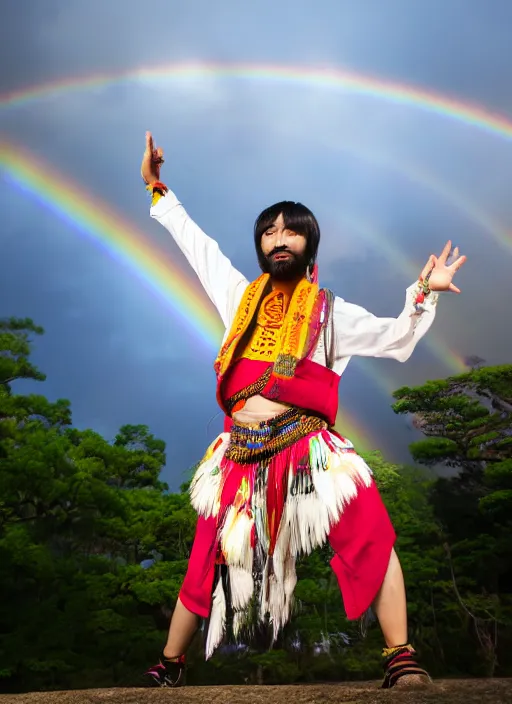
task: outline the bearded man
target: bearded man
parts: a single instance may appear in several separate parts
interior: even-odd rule
[[[380,318],[318,286],[316,259],[321,234],[314,214],[301,203],[284,201],[266,208],[256,219],[253,237],[262,274],[251,283],[234,267],[215,242],[194,223],[176,197],[159,178],[164,151],[155,148],[151,134],[147,133],[141,174],[152,196],[151,216],[160,222],[170,233],[199,278],[227,330],[214,366],[217,378],[217,400],[226,417],[225,431],[210,445],[191,482],[190,496],[198,517],[195,540],[160,662],[146,673],[161,686],[182,685],[186,652],[202,619],[209,619],[205,653],[208,659],[224,638],[228,614],[235,637],[241,634],[255,608],[260,620],[271,623],[274,640],[289,618],[296,578],[295,565],[297,557],[329,542],[335,554],[330,563],[337,577],[348,619],[358,619],[372,606],[384,635],[384,688],[429,681],[428,674],[419,666],[408,638],[405,586],[401,567],[394,546],[396,535],[368,465],[357,454],[351,442],[334,430],[340,378],[352,356],[383,357],[405,362],[433,322],[439,291],[460,292],[451,280],[466,258],[454,250],[453,263],[447,264],[452,245],[449,241],[438,258],[432,254],[416,282],[407,289],[405,307],[397,318]]]

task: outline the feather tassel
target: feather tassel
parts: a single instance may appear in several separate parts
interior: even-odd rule
[[[253,562],[253,552],[251,542],[251,537],[254,520],[250,514],[245,510],[237,511],[235,507],[231,506],[227,514],[225,523],[222,529],[220,537],[222,550],[228,565],[240,567],[248,572],[252,572]]]
[[[216,649],[221,642],[225,632],[226,618],[226,601],[222,582],[222,578],[219,577],[217,585],[213,595],[211,613],[206,644],[206,660],[210,659]]]
[[[197,469],[192,480],[189,492],[192,505],[198,514],[205,517],[213,516],[217,515],[220,504],[220,492],[222,484],[222,471],[220,466],[225,452],[229,443],[229,433],[222,433],[207,451],[203,460]]]
[[[245,611],[236,611],[233,616],[233,634],[236,640],[240,634],[240,633],[247,623],[247,616]]]
[[[252,573],[242,568],[230,565],[228,569],[230,587],[231,601],[232,606],[235,611],[239,611],[245,609],[248,605],[253,594],[254,588],[254,583]]]

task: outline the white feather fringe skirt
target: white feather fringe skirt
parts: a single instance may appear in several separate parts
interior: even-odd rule
[[[252,424],[235,424],[229,433],[223,433],[210,445],[192,480],[190,491],[192,504],[200,516],[217,518],[217,562],[227,566],[227,581],[218,578],[214,586],[206,647],[206,659],[210,657],[223,639],[226,629],[226,615],[228,606],[232,609],[234,637],[250,622],[255,605],[259,620],[269,619],[274,639],[289,619],[296,580],[295,561],[299,555],[306,554],[325,543],[331,528],[339,520],[345,505],[357,496],[359,488],[372,484],[372,473],[367,464],[356,453],[351,443],[333,431],[320,419],[302,414],[295,408],[270,420]]]

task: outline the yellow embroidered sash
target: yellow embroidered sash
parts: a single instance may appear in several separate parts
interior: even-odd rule
[[[279,350],[281,331],[291,297],[276,289],[264,296],[260,303],[259,307],[251,325],[251,333],[247,335],[248,340],[243,342],[237,352],[237,357],[258,361],[268,362],[273,364],[276,360]]]
[[[318,283],[311,283],[304,277],[297,285],[292,295],[288,309],[285,315],[278,342],[278,349],[275,359],[273,374],[278,377],[289,378],[293,376],[297,362],[305,355],[312,315],[319,291]],[[252,321],[264,296],[268,292],[270,281],[270,274],[263,274],[249,285],[244,293],[228,335],[215,362],[214,368],[219,378],[223,376],[228,369],[233,360],[237,347]]]

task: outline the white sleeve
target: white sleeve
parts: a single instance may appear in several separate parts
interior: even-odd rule
[[[189,216],[173,192],[169,190],[151,209],[150,214],[168,230],[194,270],[207,294],[218,311],[225,327],[229,327],[248,282],[246,278],[236,269],[232,265],[230,261],[221,251],[216,241],[205,234]]]
[[[423,312],[416,313],[414,303],[418,287],[417,282],[407,289],[405,306],[401,314],[396,318],[379,318],[362,307],[347,302],[336,296],[334,304],[334,320],[336,340],[336,360],[352,356],[379,357],[391,358],[403,362],[410,357],[417,343],[426,333],[434,320],[438,294],[431,292],[423,304]]]

